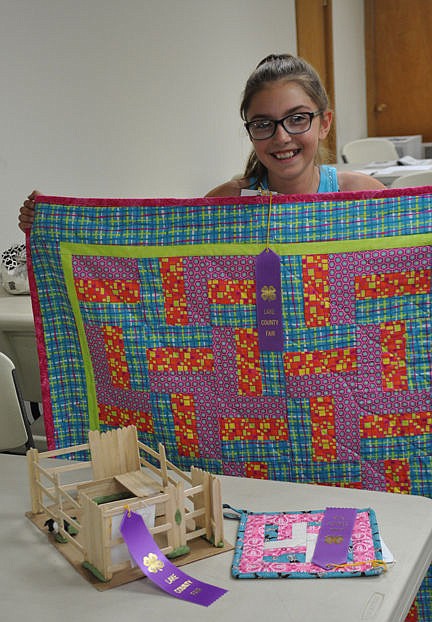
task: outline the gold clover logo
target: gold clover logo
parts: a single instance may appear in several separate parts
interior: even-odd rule
[[[268,286],[263,286],[261,289],[261,298],[266,301],[272,301],[276,300],[276,290],[274,286],[270,285]]]
[[[164,568],[164,563],[160,560],[158,558],[154,553],[149,553],[149,555],[144,557],[143,559],[143,563],[148,569],[150,573],[156,573]]]

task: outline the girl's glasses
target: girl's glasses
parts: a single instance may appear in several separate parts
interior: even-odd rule
[[[245,123],[245,127],[251,138],[255,140],[262,140],[270,138],[275,134],[278,125],[281,124],[287,133],[295,135],[307,132],[311,126],[313,118],[321,114],[321,110],[313,112],[301,112],[288,115],[278,120],[266,119],[258,119]]]

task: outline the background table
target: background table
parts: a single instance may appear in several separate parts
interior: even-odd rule
[[[39,417],[34,423],[32,419],[40,413],[40,404],[42,400],[39,367],[34,322],[30,295],[10,295],[0,285],[0,351],[7,355],[13,362],[16,368],[18,382],[21,394],[26,403],[34,442],[39,449],[43,450],[47,449],[46,437],[43,417]],[[16,450],[25,451],[25,447]]]
[[[14,363],[17,370],[18,379],[24,398],[29,401],[41,402],[41,393],[37,349],[31,299],[29,295],[8,295],[0,285],[0,351],[7,355]]]
[[[398,178],[410,174],[419,172],[421,170],[432,170],[432,159],[430,166],[424,167],[405,165],[395,166],[390,163],[380,166],[375,166],[370,163],[358,164],[360,163],[338,163],[336,167],[338,171],[355,171],[370,175],[388,187]]]
[[[23,514],[30,508],[25,457],[0,454],[0,490],[1,498],[0,521],[0,598],[2,619],[20,622],[28,619],[34,622],[94,622],[117,622],[121,620],[150,619],[165,622],[171,619],[206,622],[256,622],[268,619],[290,622],[308,621],[353,622],[367,620],[378,622],[398,622],[403,620],[432,558],[432,500],[421,497],[228,477],[221,477],[223,501],[235,507],[258,511],[321,509],[331,505],[339,506],[370,507],[375,509],[383,538],[395,556],[397,562],[382,576],[354,578],[317,580],[236,580],[231,578],[232,551],[182,567],[186,572],[199,579],[230,590],[208,609],[170,597],[144,579],[102,593],[86,582],[48,541],[46,535],[38,530]],[[237,521],[225,520],[225,538],[234,543],[238,525]]]

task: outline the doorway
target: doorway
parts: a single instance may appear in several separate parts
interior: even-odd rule
[[[423,135],[423,141],[432,141],[432,85],[430,80],[432,63],[432,47],[430,38],[432,30],[432,0],[365,0],[365,32],[368,134],[372,136]]]
[[[330,99],[330,105],[334,110],[334,79],[333,56],[332,21],[332,0],[296,0],[295,5],[296,16],[297,46],[298,55],[308,61],[316,70],[320,76]],[[333,123],[329,134],[324,143],[324,147],[328,154],[326,158],[328,162],[336,162],[336,137],[335,124]]]

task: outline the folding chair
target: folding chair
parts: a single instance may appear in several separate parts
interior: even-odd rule
[[[15,367],[12,361],[4,354],[0,352],[0,392],[1,396],[0,407],[0,451],[12,453],[23,453],[24,449],[28,449],[34,446],[33,438],[25,407],[16,379]]]

